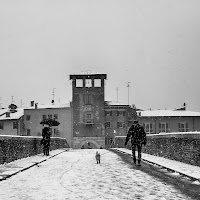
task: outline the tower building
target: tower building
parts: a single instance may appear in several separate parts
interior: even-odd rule
[[[107,76],[106,74],[78,74],[76,75],[70,75],[70,80],[72,80],[72,104],[73,136],[73,148],[105,148],[105,129],[104,124],[105,102],[104,87]]]

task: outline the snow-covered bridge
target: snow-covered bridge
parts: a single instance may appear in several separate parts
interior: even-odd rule
[[[0,167],[1,178],[5,177],[12,173],[16,174],[0,182],[0,200],[23,200],[27,199],[32,200],[57,199],[55,200],[76,199],[130,199],[155,199],[159,200],[170,199],[185,199],[200,199],[200,194],[197,193],[200,191],[200,186],[176,175],[171,175],[159,168],[144,162],[143,162],[141,167],[136,166],[131,163],[132,158],[126,154],[114,153],[116,152],[103,149],[98,149],[101,154],[101,164],[96,164],[95,157],[96,149],[83,149],[79,150],[68,150],[70,151],[57,150],[51,151],[51,157],[46,157],[39,155],[18,160]],[[26,168],[28,170],[22,170]],[[21,171],[19,174],[17,171]]]

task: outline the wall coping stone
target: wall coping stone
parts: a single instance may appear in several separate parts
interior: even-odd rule
[[[9,139],[13,138],[11,139],[18,139],[16,138],[20,139],[19,138],[24,140],[29,139],[27,140],[32,139],[40,139],[43,137],[41,136],[26,136],[12,135],[0,135],[0,140]],[[56,137],[51,137],[51,139],[62,139],[66,140],[66,138]]]
[[[200,132],[180,132],[182,133],[178,132],[174,132],[170,133],[166,133],[152,134],[147,134],[147,137],[150,138],[187,138],[200,139]]]

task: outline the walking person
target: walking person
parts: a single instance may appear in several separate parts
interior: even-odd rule
[[[50,131],[50,127],[48,125],[44,124],[44,127],[42,131],[42,137],[43,137],[42,141],[43,147],[43,151],[44,155],[49,156],[50,142],[50,138],[51,134]]]
[[[126,146],[130,138],[131,138],[132,153],[133,159],[134,164],[136,164],[136,157],[135,152],[137,147],[138,155],[138,166],[141,166],[141,159],[142,145],[146,145],[146,134],[143,127],[135,120],[129,130],[126,138],[125,145]]]

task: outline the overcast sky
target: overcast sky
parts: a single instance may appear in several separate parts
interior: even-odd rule
[[[128,93],[127,82],[130,82],[130,88],[129,103],[143,109],[171,109],[182,106],[185,101],[189,110],[200,111],[200,10],[200,0],[55,0],[17,0],[0,0],[0,65],[1,69],[0,84],[1,107],[7,107],[12,101],[12,95],[14,103],[20,107],[22,98],[23,106],[29,106],[29,101],[34,100],[39,103],[47,103],[51,102],[53,87],[55,92],[55,101],[63,103],[71,101],[72,96],[71,82],[68,75],[80,73],[90,70],[96,73],[107,73],[105,93],[105,100],[117,101],[117,87],[119,88],[118,95],[118,101],[128,104]]]

